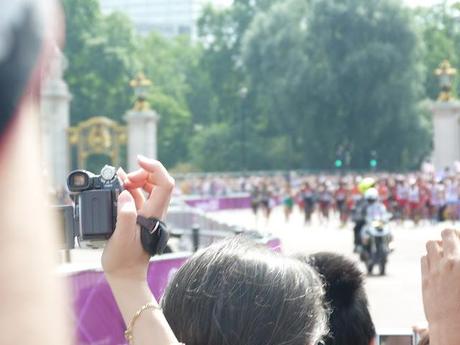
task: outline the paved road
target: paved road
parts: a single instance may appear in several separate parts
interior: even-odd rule
[[[391,256],[387,269],[388,273],[386,277],[368,277],[365,282],[370,302],[372,314],[378,329],[406,329],[416,324],[423,324],[424,320],[421,292],[419,261],[424,252],[426,240],[438,238],[440,232],[447,224],[432,225],[426,224],[416,227],[412,224],[398,225],[394,224],[395,251]],[[319,251],[335,251],[357,259],[352,253],[352,235],[351,226],[341,230],[337,221],[327,226],[315,220],[313,225],[309,227],[304,226],[300,214],[294,214],[290,222],[286,223],[281,209],[277,209],[272,215],[268,223],[260,218],[257,222],[250,211],[226,211],[213,214],[216,218],[233,224],[248,225],[261,231],[268,231],[279,236],[282,240],[284,250],[288,253],[298,252],[311,253]]]

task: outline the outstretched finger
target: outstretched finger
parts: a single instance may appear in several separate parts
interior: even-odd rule
[[[427,255],[429,263],[430,266],[435,265],[439,262],[443,255],[442,250],[442,248],[439,242],[440,241],[428,241],[426,244]]]
[[[128,180],[129,180],[128,185],[131,189],[131,187],[135,187],[137,188],[142,186],[149,178],[149,172],[143,169],[138,169],[138,170],[128,173],[127,176]]]
[[[460,241],[459,234],[456,230],[448,229],[443,231],[442,231],[441,235],[442,239],[442,244],[443,250],[446,256],[459,256],[460,254]]]
[[[141,190],[136,187],[130,187],[130,180],[128,176],[125,171],[121,168],[119,168],[117,172],[117,173],[119,177],[122,181],[125,189],[128,190],[134,199],[135,204],[137,210],[141,209],[145,201],[145,198]]]
[[[145,178],[144,180],[132,181],[130,177],[129,180],[129,182],[125,183],[124,187],[129,190],[134,189],[142,189],[149,194],[151,193],[154,187],[153,184],[149,183]],[[127,175],[130,176],[130,174]]]
[[[138,154],[138,162],[139,166],[149,173],[148,176],[147,181],[157,187],[167,189],[171,191],[174,187],[174,179],[170,175],[162,163],[156,160],[148,158]]]
[[[421,265],[422,280],[428,277],[430,268],[428,257],[425,255],[426,256],[422,256],[420,261]]]
[[[154,188],[153,184],[146,182],[142,187],[142,189],[150,195],[152,192]]]
[[[117,175],[119,178],[123,183],[124,185],[127,182],[128,178],[126,173],[123,168],[120,167],[117,171]]]
[[[174,179],[169,174],[164,166],[158,161],[141,156],[138,156],[138,162],[141,168],[149,173],[146,182],[144,179],[143,189],[149,193],[149,196],[140,212],[143,216],[150,217],[155,217],[160,219],[164,219],[170,202],[172,192],[174,188]],[[140,181],[143,176],[142,173],[137,173],[135,180],[138,178]]]

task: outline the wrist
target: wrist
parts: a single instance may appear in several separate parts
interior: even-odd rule
[[[138,289],[148,287],[147,279],[146,275],[140,274],[133,274],[127,275],[112,273],[105,273],[106,280],[112,289],[116,288],[119,289],[124,289],[129,288]]]
[[[147,303],[153,303],[158,304],[152,293],[148,285],[147,280],[124,278],[117,276],[105,276],[108,282],[116,302],[126,324],[128,323],[139,308]]]

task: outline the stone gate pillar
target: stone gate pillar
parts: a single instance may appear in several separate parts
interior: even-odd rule
[[[159,120],[159,116],[155,111],[151,110],[140,111],[132,110],[127,112],[125,119],[127,123],[128,131],[128,169],[131,171],[138,169],[137,159],[137,155],[140,154],[150,158],[157,158],[157,124]]]
[[[441,91],[438,97],[437,101],[433,102],[431,106],[431,110],[433,118],[433,140],[434,148],[432,158],[435,168],[439,170],[447,167],[451,167],[455,162],[460,161],[460,102],[454,98],[452,91],[453,80],[458,71],[451,66],[448,60],[444,60],[434,72],[438,76]]]
[[[40,119],[42,147],[42,157],[44,164],[44,168],[50,177],[53,187],[58,188],[65,186],[69,167],[69,154],[67,136],[67,132],[70,122],[70,106],[71,96],[66,83],[63,78],[63,73],[67,66],[67,62],[64,56],[57,46],[55,49],[54,54],[49,67],[47,77],[43,82],[41,90]]]
[[[437,170],[447,167],[451,167],[453,163],[460,160],[460,102],[455,100],[445,102],[441,101],[433,102],[431,107],[433,118],[433,123],[434,135],[433,142],[434,146],[433,157],[433,163]]]
[[[137,155],[140,154],[150,158],[157,158],[157,125],[160,117],[155,111],[151,109],[149,104],[146,100],[146,91],[151,85],[151,81],[146,78],[141,72],[130,84],[134,90],[136,95],[136,100],[133,109],[127,112],[125,116],[128,129],[128,169],[131,171],[138,169],[137,160]]]

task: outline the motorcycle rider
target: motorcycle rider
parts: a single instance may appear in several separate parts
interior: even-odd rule
[[[379,194],[377,188],[370,188],[365,192],[364,197],[366,201],[366,222],[361,231],[361,238],[362,246],[361,260],[366,261],[372,254],[371,237],[382,237],[387,236],[390,243],[392,240],[392,236],[390,228],[381,226],[390,220],[390,214],[387,210],[385,205],[379,200]],[[371,271],[374,264],[371,260],[370,266],[368,266],[369,271]],[[375,223],[380,225],[376,225],[381,228],[378,233]],[[384,266],[380,273],[384,275]]]
[[[364,196],[365,192],[369,189],[375,186],[376,181],[372,177],[367,177],[361,180],[360,180],[356,187],[357,191],[353,193],[354,205],[352,211],[352,219],[355,224],[353,228],[354,234],[354,252],[357,253],[361,252],[362,247],[361,236],[361,232],[363,228],[366,223],[366,211],[368,204]]]
[[[365,192],[364,197],[366,201],[366,224],[370,224],[374,221],[388,221],[389,214],[385,206],[379,199],[379,194],[376,188],[370,188]],[[367,225],[363,229],[367,228]]]

